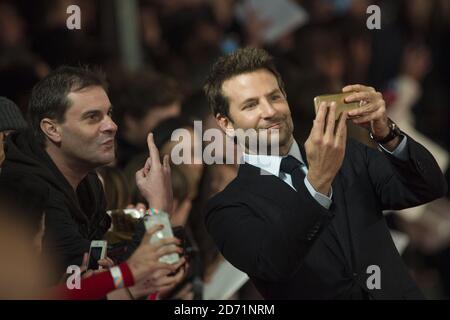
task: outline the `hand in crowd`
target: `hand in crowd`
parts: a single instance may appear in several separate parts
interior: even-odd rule
[[[194,298],[193,285],[192,283],[187,283],[178,291],[173,295],[172,294],[172,288],[160,291],[159,297],[162,299],[184,300],[193,300]]]
[[[148,202],[150,207],[162,210],[171,213],[172,209],[173,197],[169,159],[170,158],[166,155],[163,160],[162,164],[160,160],[159,152],[154,142],[153,134],[149,133],[147,140],[149,152],[149,156],[143,168],[136,172],[136,183],[142,195]]]
[[[86,278],[96,273],[102,272],[107,270],[115,265],[114,261],[107,257],[103,259],[98,260],[97,262],[99,266],[103,267],[102,269],[94,270],[88,269],[89,261],[89,255],[88,253],[84,253],[82,263],[80,267],[81,275],[82,273],[82,278]]]
[[[137,203],[135,204],[137,205],[131,204],[127,205],[126,209],[135,209],[139,211],[143,211],[147,210],[147,208],[145,204],[140,202],[139,202]]]
[[[180,262],[175,265],[174,266],[180,269],[173,275],[166,275],[162,276],[163,272],[159,271],[155,272],[155,275],[151,276],[142,280],[134,285],[134,286],[129,288],[131,294],[133,299],[143,297],[158,292],[158,293],[172,290],[185,276],[185,268],[181,267],[184,262]]]
[[[180,281],[185,271],[178,270],[185,264],[185,259],[183,256],[177,264],[170,264],[159,262],[159,258],[165,255],[173,253],[182,254],[182,249],[176,245],[180,245],[180,240],[173,237],[163,239],[156,243],[150,244],[150,239],[154,233],[162,229],[163,225],[158,225],[148,230],[142,240],[140,245],[129,259],[127,262],[136,284],[141,282],[145,282],[145,288],[154,292],[176,284]]]
[[[307,178],[315,190],[323,194],[329,194],[331,189],[331,184],[342,164],[345,153],[347,130],[346,122],[347,116],[345,112],[341,114],[339,121],[335,124],[336,104],[323,102],[320,105],[309,136],[305,143],[305,149],[308,161],[309,167]]]

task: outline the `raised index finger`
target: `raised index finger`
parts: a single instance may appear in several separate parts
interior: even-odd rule
[[[151,160],[151,163],[152,165],[161,164],[159,156],[159,152],[154,142],[153,132],[152,134],[151,131],[148,135],[147,139],[147,143],[149,151],[149,155]]]

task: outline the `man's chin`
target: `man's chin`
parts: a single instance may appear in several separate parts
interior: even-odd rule
[[[104,156],[96,160],[98,160],[97,162],[99,166],[104,166],[113,163],[115,160],[115,154],[113,153]]]

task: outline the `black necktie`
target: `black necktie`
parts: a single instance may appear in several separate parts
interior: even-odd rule
[[[305,177],[305,175],[302,169],[301,169],[303,165],[300,161],[293,157],[294,156],[289,155],[289,156],[283,158],[281,162],[280,169],[283,172],[291,175],[292,181],[294,188],[298,191]]]

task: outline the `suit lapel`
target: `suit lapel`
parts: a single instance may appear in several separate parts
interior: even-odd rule
[[[285,209],[286,210],[299,210],[298,199],[296,191],[278,177],[271,174],[254,166],[245,163],[240,165],[238,176],[249,190],[251,192],[268,199],[272,202]]]
[[[279,178],[258,168],[245,163],[240,165],[239,173],[239,177],[245,185],[251,192],[267,199],[286,211],[294,212],[296,214],[300,214],[305,208],[303,204],[298,201],[298,195],[296,191]],[[324,245],[328,247],[334,255],[335,254],[341,262],[344,258],[339,253],[343,251],[329,230],[324,230],[320,236],[318,241],[322,241]],[[330,209],[334,211],[335,214],[341,216],[346,215],[345,210],[342,210],[342,206],[337,206],[333,204]],[[339,190],[337,193],[338,197],[342,197],[342,187],[340,185],[333,186],[333,193],[335,189]],[[347,260],[350,256],[349,253],[343,255]],[[343,231],[339,232],[344,234],[347,232]]]

